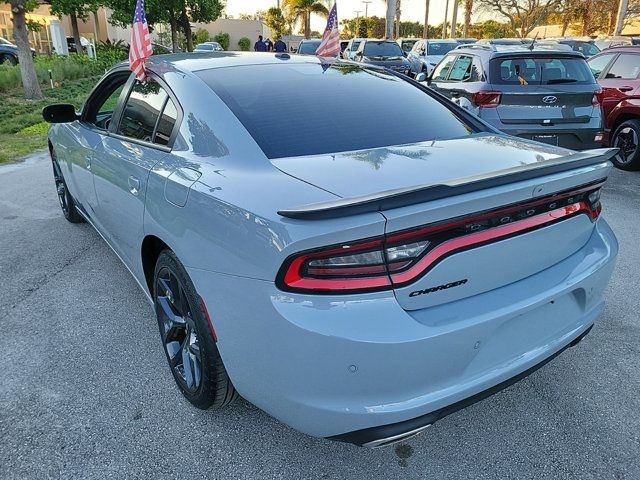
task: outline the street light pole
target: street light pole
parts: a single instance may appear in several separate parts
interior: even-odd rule
[[[447,24],[448,10],[449,0],[446,0],[445,7],[445,13],[442,31],[442,39],[446,39],[447,29]]]
[[[365,4],[365,19],[369,18],[368,17],[368,5],[373,2],[370,0],[366,0],[368,1],[362,1],[363,4]]]

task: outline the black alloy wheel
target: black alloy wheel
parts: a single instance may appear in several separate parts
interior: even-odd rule
[[[612,144],[613,147],[619,148],[619,152],[612,160],[616,167],[625,170],[636,170],[640,169],[640,121],[636,120],[630,120],[621,124],[619,128],[615,132]]]
[[[51,152],[54,179],[58,200],[65,218],[72,223],[79,223],[83,222],[83,219],[77,211],[74,201],[69,192],[60,167],[54,152]]]
[[[203,409],[223,407],[235,400],[238,395],[228,376],[216,344],[213,329],[205,312],[205,307],[183,265],[171,250],[167,249],[160,253],[154,270],[153,297],[162,343],[170,369],[177,385],[187,400],[197,407]]]

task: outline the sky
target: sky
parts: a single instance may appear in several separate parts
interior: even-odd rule
[[[226,13],[237,18],[242,13],[253,13],[259,10],[266,10],[273,6],[277,6],[277,0],[226,0]],[[402,20],[424,22],[425,0],[402,0]],[[365,5],[361,0],[337,0],[338,19],[355,18],[359,9],[364,17]],[[429,24],[436,25],[443,21],[446,0],[431,0],[430,5]],[[385,17],[385,0],[370,0],[368,7],[368,14]],[[326,21],[315,15],[312,18],[312,30],[323,31]],[[458,12],[458,21],[463,22],[464,11],[461,6]],[[451,18],[451,12],[454,1],[449,0],[449,18]]]

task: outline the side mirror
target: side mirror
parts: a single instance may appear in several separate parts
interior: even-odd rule
[[[417,74],[416,73],[415,80],[418,82],[423,82],[427,80],[427,76],[426,73],[422,72],[421,72]]]
[[[43,108],[42,115],[44,120],[50,123],[70,123],[78,119],[74,106],[70,104],[53,104]]]

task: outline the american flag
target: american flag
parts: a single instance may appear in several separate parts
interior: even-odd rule
[[[316,55],[322,57],[337,57],[341,51],[340,44],[338,20],[336,3],[335,2],[328,16],[327,25],[323,34],[322,40],[316,51]]]
[[[146,75],[144,65],[144,61],[153,54],[150,40],[149,31],[144,8],[144,0],[137,0],[136,5],[131,34],[131,38],[129,56],[130,69],[134,72],[135,76],[141,81],[146,80]]]

